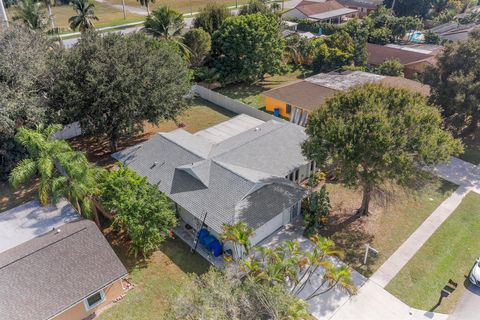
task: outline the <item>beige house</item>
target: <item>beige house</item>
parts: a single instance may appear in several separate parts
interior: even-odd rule
[[[282,19],[291,18],[303,20],[304,19],[321,22],[327,22],[340,23],[349,18],[352,18],[358,16],[358,10],[346,7],[334,0],[303,0],[296,7],[286,12],[282,15]]]
[[[68,202],[62,201],[56,206],[41,207],[37,201],[32,201],[0,214],[0,293],[0,318],[20,320],[80,320],[95,315],[98,311],[123,295],[126,288],[127,271],[93,221],[83,219]]]

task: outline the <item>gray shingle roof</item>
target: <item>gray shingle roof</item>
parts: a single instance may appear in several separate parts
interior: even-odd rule
[[[253,227],[260,226],[297,202],[304,196],[305,190],[283,178],[295,168],[307,163],[301,152],[301,143],[307,138],[303,128],[289,123],[281,123],[273,120],[215,144],[201,141],[201,137],[189,138],[187,133],[182,128],[169,133],[160,133],[141,145],[135,146],[116,153],[113,156],[141,175],[146,177],[150,183],[156,185],[174,201],[201,220],[208,211],[206,224],[217,232],[221,232],[223,223],[232,224],[241,218]]]
[[[0,314],[2,319],[29,320],[42,320],[49,319],[114,281],[126,275],[127,271],[97,227],[92,221],[81,219],[58,226],[60,232],[49,231],[14,247],[0,254]]]

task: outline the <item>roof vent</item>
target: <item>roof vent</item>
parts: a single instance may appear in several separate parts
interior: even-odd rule
[[[57,234],[61,232],[61,230],[59,228],[53,227],[53,230],[54,234]]]
[[[254,131],[255,129],[255,133],[256,132],[260,131],[262,129],[258,127],[255,127]]]

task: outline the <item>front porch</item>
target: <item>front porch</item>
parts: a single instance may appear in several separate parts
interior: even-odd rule
[[[194,254],[193,249],[195,245],[194,244],[197,232],[194,228],[188,229],[186,227],[187,223],[180,219],[179,220],[179,225],[172,230],[174,234],[192,248],[192,254]],[[198,243],[195,251],[199,254],[211,264],[219,269],[223,269],[227,266],[228,262],[225,261],[222,254],[218,257],[214,257],[212,253],[199,243]]]

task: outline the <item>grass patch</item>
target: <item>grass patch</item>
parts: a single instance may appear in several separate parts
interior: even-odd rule
[[[99,19],[98,21],[94,21],[95,27],[97,28],[122,24],[144,20],[143,16],[127,12],[127,19],[124,19],[122,10],[113,7],[105,3],[95,2],[95,14]],[[52,10],[56,27],[60,28],[60,33],[67,33],[74,32],[69,27],[68,19],[76,14],[70,5],[60,5],[58,6],[52,6]],[[16,15],[14,6],[7,9],[10,18]],[[46,9],[44,9],[46,14]]]
[[[369,276],[383,264],[396,250],[444,200],[450,196],[457,186],[441,179],[432,178],[431,182],[419,190],[415,191],[406,191],[397,187],[390,190],[388,197],[376,197],[371,201],[370,216],[360,217],[354,215],[355,210],[361,205],[361,192],[343,187],[338,184],[329,183],[326,188],[329,192],[332,204],[331,225],[322,234],[329,237],[345,250],[345,261],[362,274]],[[367,265],[363,265],[363,259],[365,251],[365,244],[369,244],[380,252],[376,258],[369,258]]]
[[[265,79],[254,84],[237,84],[218,89],[216,91],[224,95],[242,102],[258,109],[261,109],[265,107],[264,96],[263,98],[262,93],[291,81],[294,81],[305,77],[304,73],[300,69],[283,75],[279,75],[266,77]]]
[[[200,255],[190,253],[190,249],[185,243],[178,239],[169,239],[162,244],[160,250],[156,251],[147,261],[140,260],[136,260],[131,256],[127,254],[125,242],[116,234],[107,229],[105,233],[114,250],[127,268],[130,275],[130,280],[135,286],[133,290],[129,291],[124,299],[114,305],[99,316],[100,320],[123,320],[155,320],[160,318],[165,312],[169,295],[185,277],[187,273],[192,273],[201,274],[207,271],[210,265]]]
[[[183,13],[198,12],[202,8],[206,6],[209,1],[201,0],[157,0],[156,2],[150,5],[150,11],[160,6],[167,6],[178,11]],[[248,0],[216,0],[215,2],[222,5],[229,6],[235,6],[237,2],[238,5],[248,3]],[[137,7],[141,7],[137,0],[125,0],[125,4],[131,6]],[[107,1],[113,4],[122,4],[122,0],[109,0]]]
[[[441,289],[445,286],[450,279],[459,284],[456,290],[449,296],[443,300],[440,306],[432,311],[447,313],[452,311],[456,303],[466,289],[464,283],[469,280],[465,278],[468,274],[480,252],[480,243],[477,238],[480,227],[480,195],[470,192],[463,200],[459,206],[431,237],[392,281],[385,288],[410,306],[424,310],[432,310],[439,299]]]

